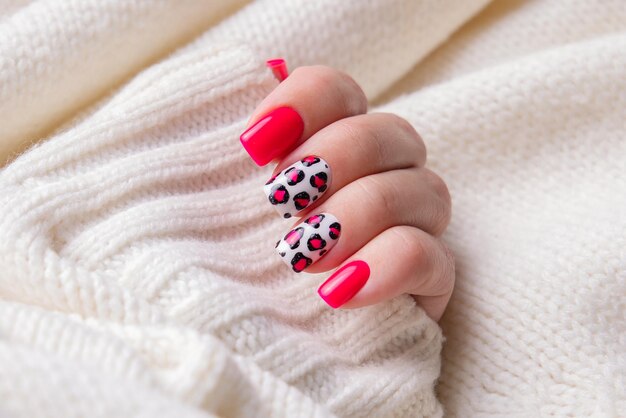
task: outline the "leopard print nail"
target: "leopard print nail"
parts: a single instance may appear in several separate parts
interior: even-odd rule
[[[309,217],[303,222],[299,224],[290,231],[280,240],[276,243],[276,250],[286,264],[290,266],[297,274],[326,254],[337,242],[341,234],[341,226],[336,217],[328,213],[321,213]]]
[[[331,179],[331,172],[329,166],[326,161],[317,156],[308,156],[288,167],[269,180],[264,187],[264,191],[269,201],[283,218],[290,218],[313,203],[328,189]]]

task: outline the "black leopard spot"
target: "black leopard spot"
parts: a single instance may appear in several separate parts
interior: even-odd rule
[[[283,240],[289,245],[291,249],[294,249],[298,247],[300,243],[300,241],[304,233],[304,229],[303,227],[299,227],[295,229],[286,234]]]
[[[292,186],[297,184],[303,180],[305,176],[304,172],[301,170],[299,170],[294,167],[292,167],[285,172],[284,175],[287,180],[287,184],[288,184]]]
[[[292,215],[290,213],[286,213],[282,216],[285,218],[286,218],[286,219],[291,217]]]
[[[315,164],[319,162],[321,160],[317,157],[313,156],[308,156],[301,160],[302,164],[307,167],[308,167]]]
[[[327,186],[327,174],[323,172],[319,172],[311,176],[309,181],[312,187],[315,187],[319,192],[323,192],[326,190]]]
[[[321,257],[328,252],[326,251],[328,250],[324,249],[320,251],[319,256]]]
[[[336,239],[339,238],[341,231],[341,225],[337,222],[333,222],[329,227],[329,235],[332,239]]]
[[[320,250],[324,248],[326,245],[326,241],[318,234],[314,234],[310,236],[310,237],[307,241],[307,246],[310,251]]]
[[[289,193],[284,185],[278,184],[273,186],[268,197],[270,203],[274,205],[286,203],[289,199]]]
[[[295,206],[297,210],[301,210],[308,206],[310,202],[310,197],[308,193],[307,192],[303,192],[296,194],[293,199]]]
[[[319,228],[320,224],[325,217],[325,215],[321,214],[317,215],[314,215],[310,217],[306,220],[304,222],[310,225],[314,228]]]
[[[305,256],[300,252],[297,252],[294,256],[291,261],[292,269],[296,272],[298,273],[302,271],[312,263],[312,259],[309,258]]]

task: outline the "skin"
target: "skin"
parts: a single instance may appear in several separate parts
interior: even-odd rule
[[[381,302],[404,293],[411,294],[433,320],[438,321],[443,314],[453,291],[455,275],[453,255],[440,238],[449,223],[451,214],[451,198],[445,182],[435,173],[426,167],[426,147],[421,137],[405,119],[390,113],[367,113],[367,100],[360,86],[347,74],[325,66],[304,66],[296,69],[257,106],[248,124],[250,126],[268,112],[278,107],[287,106],[294,108],[304,120],[304,132],[300,141],[289,153],[278,160],[273,175],[305,156],[318,155],[328,162],[332,170],[333,180],[327,192],[317,201],[300,213],[294,225],[311,214],[325,212],[333,213],[342,222],[342,237],[327,255],[304,270],[311,273],[321,273],[337,268],[353,260],[365,260],[370,268],[370,280],[342,309],[357,308]]]

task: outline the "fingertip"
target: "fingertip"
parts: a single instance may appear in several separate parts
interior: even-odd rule
[[[258,165],[265,165],[271,160],[281,157],[324,127],[336,121],[355,114],[364,112],[362,104],[366,101],[355,82],[345,82],[347,75],[328,67],[313,66],[296,68],[287,78],[286,65],[281,58],[269,60],[267,64],[281,82],[256,108],[247,123],[241,142]],[[290,109],[297,114],[298,124],[285,121],[283,129],[288,131],[286,136],[281,132],[272,132],[282,124],[278,119],[269,125],[273,129],[264,129],[268,133],[257,134],[253,141],[263,142],[262,153],[272,153],[271,158],[255,155],[256,150],[251,148],[249,142],[259,126],[263,125],[276,109]]]
[[[304,121],[298,112],[294,109],[287,106],[282,106],[274,109],[266,114],[240,135],[240,142],[244,148],[256,164],[260,166],[264,166],[273,160],[289,152],[292,148],[300,139],[304,130]],[[280,142],[275,139],[280,137]]]
[[[368,263],[362,260],[354,260],[347,263],[334,272],[318,289],[319,296],[330,306],[335,309],[341,307],[349,301],[361,290],[368,280],[370,275],[370,269]]]

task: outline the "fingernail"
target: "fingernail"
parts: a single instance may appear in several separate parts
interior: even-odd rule
[[[300,138],[304,128],[303,120],[295,110],[289,107],[280,107],[268,113],[247,130],[240,136],[240,140],[243,146],[254,161],[260,166],[265,165],[274,159],[284,154],[291,149]]]
[[[269,180],[264,187],[264,191],[269,201],[283,218],[290,218],[310,205],[314,202],[328,189],[331,179],[331,174],[329,166],[325,160],[317,156],[308,156],[288,167]]]
[[[288,72],[287,66],[285,60],[281,58],[275,59],[270,59],[266,61],[267,67],[271,69],[275,78],[280,82],[287,78]]]
[[[331,275],[318,289],[318,294],[327,304],[333,308],[338,308],[354,297],[359,290],[364,286],[368,279],[370,274],[370,270],[368,264],[361,260],[356,260],[346,264]]]
[[[307,267],[315,262],[324,255],[335,245],[339,238],[341,233],[341,226],[336,217],[328,213],[323,213],[311,216],[290,231],[280,240],[276,244],[276,250],[282,258],[285,263],[298,273],[302,271]]]

